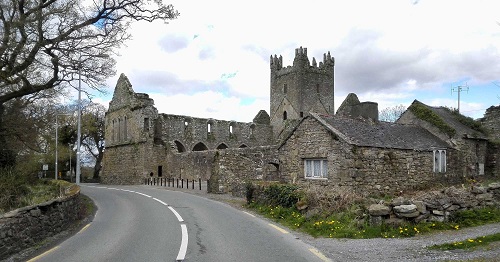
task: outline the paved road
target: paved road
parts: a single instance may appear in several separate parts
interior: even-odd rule
[[[202,261],[206,262],[215,261],[330,261],[311,246],[298,239],[291,233],[271,223],[234,208],[226,204],[186,193],[142,186],[116,186],[82,185],[82,192],[92,198],[98,207],[98,211],[93,221],[81,231],[54,248],[34,259],[34,261]]]

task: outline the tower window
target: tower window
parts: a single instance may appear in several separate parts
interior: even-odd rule
[[[287,92],[287,85],[286,82],[283,86],[283,91],[285,95]]]
[[[300,117],[302,118],[304,114],[302,113],[304,112],[300,112]]]
[[[283,113],[283,120],[287,120],[287,113],[285,110]]]
[[[150,125],[149,118],[144,118],[144,131],[147,132],[149,131]]]

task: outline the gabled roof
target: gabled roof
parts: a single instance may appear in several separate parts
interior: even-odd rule
[[[448,144],[421,127],[412,125],[407,125],[385,122],[377,122],[370,120],[359,118],[355,119],[336,116],[324,115],[319,115],[311,112],[310,115],[330,131],[346,142],[353,145],[383,148],[422,150],[430,150],[434,148],[449,148]]]
[[[483,139],[487,139],[487,136],[483,132],[474,129],[460,122],[458,114],[453,112],[449,109],[445,107],[435,107],[429,106],[415,99],[410,107],[415,104],[419,104],[426,107],[432,111],[436,114],[449,126],[454,129],[459,137],[468,138]],[[468,117],[460,116],[464,119]]]

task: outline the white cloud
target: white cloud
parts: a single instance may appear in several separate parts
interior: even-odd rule
[[[218,0],[210,1],[171,0],[182,16],[166,25],[162,23],[134,23],[130,30],[134,39],[120,50],[121,56],[117,58],[117,72],[128,75],[136,91],[148,93],[153,97],[160,112],[249,122],[260,109],[269,109],[269,55],[283,55],[284,66],[292,64],[295,48],[301,46],[308,47],[309,58],[321,59],[324,52],[330,51],[336,59],[335,75],[335,103],[337,108],[349,92],[356,92],[361,100],[379,102],[379,109],[400,104],[408,105],[413,99],[425,100],[431,97],[447,106],[452,106],[449,89],[451,84],[466,81],[472,87],[500,81],[500,27],[496,22],[500,20],[496,1],[409,0],[405,1],[397,0],[312,1],[299,4],[281,0],[241,2]],[[481,110],[499,102],[495,95],[480,98],[471,95],[463,104],[463,111],[477,110],[477,115],[482,114]],[[110,86],[115,87],[117,77],[109,81]]]

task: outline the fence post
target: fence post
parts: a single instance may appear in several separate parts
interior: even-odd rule
[[[177,188],[179,188],[179,179],[177,178],[176,180],[177,184]]]
[[[195,180],[193,178],[192,183],[192,188],[194,191],[194,184]]]
[[[199,189],[202,190],[201,179],[200,177],[199,180]],[[207,181],[207,183],[208,183],[208,182]]]
[[[184,179],[181,179],[181,188],[183,188],[184,183]]]

